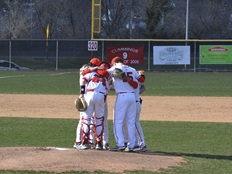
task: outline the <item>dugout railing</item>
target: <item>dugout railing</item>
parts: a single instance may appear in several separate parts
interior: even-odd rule
[[[201,45],[224,46],[232,46],[232,40],[94,40],[98,42],[98,49],[95,51],[88,51],[88,42],[91,40],[49,40],[43,39],[45,40],[0,40],[0,60],[4,60],[11,61],[21,66],[29,68],[33,70],[75,70],[80,68],[81,66],[89,61],[91,57],[97,57],[102,60],[106,60],[106,48],[109,46],[142,46],[144,49],[144,63],[140,65],[133,65],[134,68],[139,69],[143,69],[147,71],[194,71],[192,72],[201,71],[221,71],[225,72],[232,71],[232,63],[208,64],[199,64],[199,49]],[[186,45],[190,46],[190,64],[184,65],[157,65],[153,64],[153,47],[156,46],[186,46]],[[232,59],[232,53],[230,56],[228,59]]]

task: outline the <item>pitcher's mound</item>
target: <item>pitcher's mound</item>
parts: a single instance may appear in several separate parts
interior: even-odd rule
[[[92,172],[98,170],[109,172],[113,172],[122,173],[125,171],[141,170],[150,171],[157,171],[162,168],[166,168],[179,165],[184,161],[181,157],[169,156],[164,154],[151,152],[132,153],[124,152],[116,152],[93,150],[80,150],[68,148],[46,147],[5,147],[0,149],[0,169],[23,170],[46,171],[54,172],[77,171],[88,171]]]

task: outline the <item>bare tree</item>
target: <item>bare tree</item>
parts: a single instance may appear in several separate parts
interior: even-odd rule
[[[229,21],[230,23],[230,19],[231,9],[229,13],[229,8],[226,8],[225,3],[227,1],[219,0],[207,0],[203,2],[201,1],[200,1],[192,3],[190,7],[189,30],[189,32],[190,38],[205,39],[218,39],[223,38],[225,37],[224,32],[224,31],[228,29]]]
[[[49,23],[50,29],[49,38],[55,38],[62,39],[66,38],[79,39],[90,38],[91,24],[91,1],[81,0],[48,0],[50,1],[44,0],[35,0],[36,16],[36,21],[37,25],[36,26],[38,38],[39,37],[45,38],[46,27]]]
[[[110,0],[106,0],[102,2],[102,14],[104,15],[102,25],[102,31],[100,37],[103,38],[117,38],[115,39],[124,38],[130,38],[131,34],[130,32],[130,28],[126,29],[126,25],[131,24],[131,21],[135,15],[135,14],[139,14],[140,9],[142,1],[132,0],[124,0],[126,1],[116,0],[112,1]]]
[[[83,39],[90,38],[91,34],[91,9],[92,11],[91,1],[81,0],[78,1],[74,0],[70,0],[63,4],[61,11],[62,17],[59,21],[59,34],[63,33],[64,38],[74,38]]]
[[[34,18],[35,26],[34,30],[35,34],[35,38],[46,38],[46,29],[49,23],[49,38],[52,38],[58,24],[58,20],[60,16],[59,9],[60,0],[48,0],[50,1],[42,0],[36,0],[34,1],[35,5],[34,6],[35,10],[35,14]]]
[[[49,23],[50,28],[49,33],[49,38],[56,39],[89,39],[91,36],[91,20],[92,4],[91,0],[4,0],[0,0],[0,39],[20,39],[24,38],[45,39],[46,28]],[[186,1],[184,4],[182,0],[145,0],[141,1],[135,0],[102,0],[102,19],[101,32],[94,35],[94,38],[128,39],[131,38],[158,38],[163,39],[167,38],[178,39],[184,39],[185,27]],[[189,0],[189,39],[230,39],[232,36],[232,0]]]
[[[165,23],[167,23],[168,19],[167,17],[166,19],[168,12],[170,12],[173,8],[173,4],[171,0],[160,0],[162,1],[155,0],[157,1],[152,1],[147,5],[146,14],[146,30],[144,34],[146,38],[152,39],[157,38],[163,38],[161,39],[167,38],[167,34],[165,31]]]
[[[3,39],[10,39],[27,38],[28,34],[28,30],[30,26],[29,24],[28,26],[28,19],[25,12],[25,8],[23,4],[24,3],[20,3],[16,0],[5,0],[5,4],[6,8],[4,16],[1,18],[0,22],[1,26],[4,26],[4,28],[2,28],[2,31],[0,37]]]

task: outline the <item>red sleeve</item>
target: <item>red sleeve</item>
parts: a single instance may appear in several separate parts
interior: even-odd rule
[[[89,69],[85,69],[82,73],[83,76],[91,72],[91,70]]]
[[[109,77],[109,75],[108,71],[100,69],[97,69],[96,72],[100,75],[104,77]]]
[[[138,80],[138,81],[143,83],[145,80],[145,76],[144,75],[140,75],[139,79]]]
[[[138,83],[135,81],[131,80],[127,82],[135,89],[138,87]]]

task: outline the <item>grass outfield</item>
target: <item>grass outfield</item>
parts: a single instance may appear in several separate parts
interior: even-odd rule
[[[159,96],[232,96],[232,73],[162,73],[153,72],[149,73],[146,73],[146,90],[142,95]],[[9,94],[13,93],[24,94],[79,94],[79,77],[77,72],[57,72],[53,71],[45,72],[18,72],[0,71],[0,90],[2,94]]]
[[[230,174],[232,170],[232,148],[231,144],[232,136],[232,123],[215,123],[181,122],[141,121],[142,124],[148,148],[152,151],[165,153],[171,155],[177,155],[185,158],[188,162],[178,167],[174,167],[156,172],[158,174],[184,174],[188,173],[195,174]],[[14,118],[8,118],[2,117],[0,120],[0,147],[29,146],[49,146],[72,147],[75,136],[76,125],[78,120],[70,119]],[[177,96],[232,96],[232,90],[231,73],[146,73],[146,92],[142,95]],[[0,71],[0,93],[5,94],[12,94],[16,93],[25,94],[79,94],[78,76],[76,72],[18,72]],[[20,174],[29,173],[41,173],[30,171],[6,171],[0,170],[0,173],[16,173]],[[112,122],[113,121],[109,121],[110,143],[114,145]],[[138,171],[135,173],[152,173],[150,172]],[[69,173],[84,173],[82,171]]]

